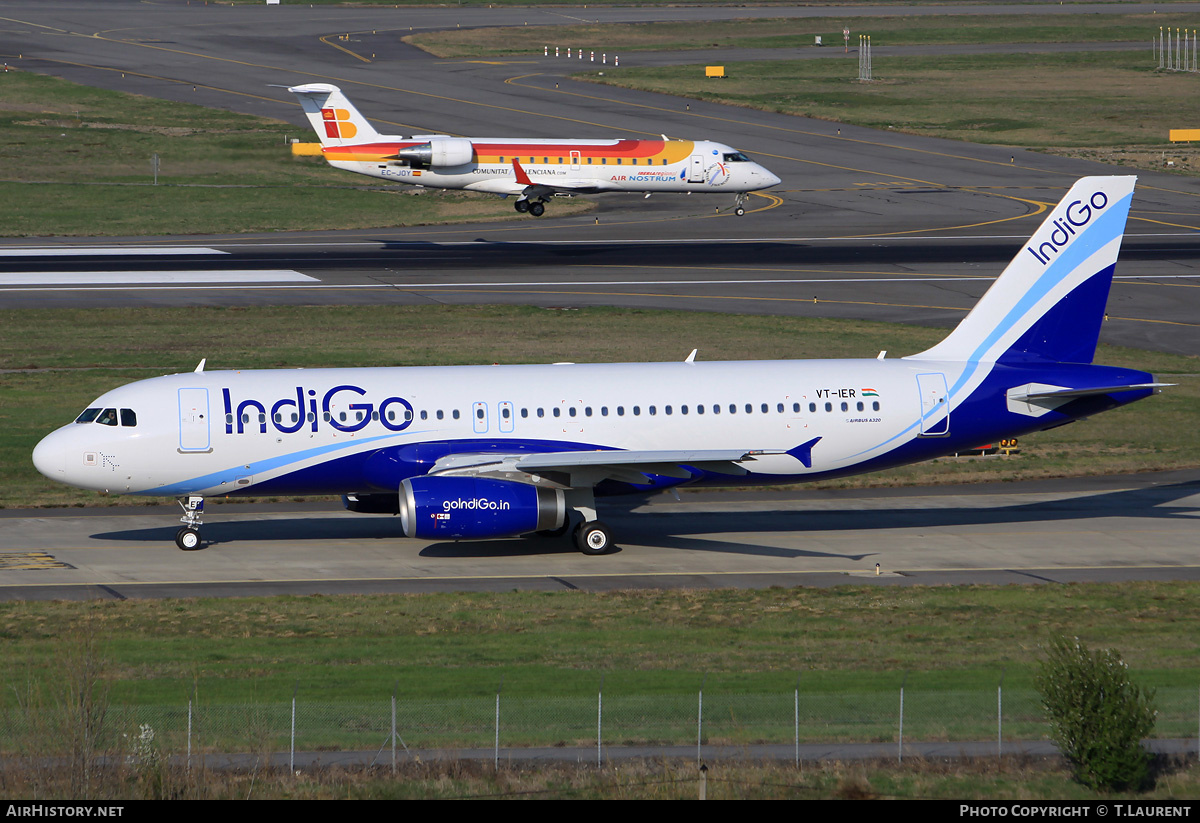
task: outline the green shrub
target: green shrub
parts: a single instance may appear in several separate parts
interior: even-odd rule
[[[1092,789],[1107,791],[1144,788],[1149,781],[1150,757],[1140,743],[1153,732],[1156,713],[1153,706],[1154,690],[1141,688],[1130,681],[1127,667],[1117,652],[1108,649],[1091,652],[1079,641],[1060,638],[1051,643],[1036,678],[1036,683],[1055,743],[1073,767],[1076,779]]]

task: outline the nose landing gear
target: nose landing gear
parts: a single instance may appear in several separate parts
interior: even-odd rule
[[[186,551],[192,551],[201,548],[201,536],[198,528],[202,523],[204,500],[202,496],[193,495],[183,500],[177,500],[184,512],[181,522],[186,524],[178,530],[175,537],[175,541],[179,549]]]

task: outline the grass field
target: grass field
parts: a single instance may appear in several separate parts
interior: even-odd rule
[[[122,769],[93,786],[92,798],[133,799],[440,800],[698,800],[702,776],[695,762],[652,759],[585,769],[575,764],[530,766],[459,761],[402,764],[394,778],[386,767],[356,769],[336,767],[301,771],[298,775],[258,769],[235,772],[205,768],[164,773]],[[1200,796],[1200,769],[1168,763],[1153,790],[1143,794],[1122,793],[1098,796],[1072,780],[1064,765],[1031,760],[980,761],[965,763],[930,762],[909,757],[901,764],[806,763],[800,770],[788,765],[725,761],[705,764],[704,795],[708,800],[879,800],[1010,801],[1023,812],[1039,800],[1103,802],[1182,800]],[[0,798],[17,801],[17,814],[30,797],[81,800],[77,785],[11,769],[7,781],[0,786]]]
[[[925,349],[944,336],[943,330],[856,321],[710,314],[701,341],[690,313],[595,308],[561,312],[529,307],[350,307],[154,308],[2,311],[0,319],[0,507],[127,504],[144,502],[143,498],[107,497],[53,483],[34,471],[29,456],[38,439],[71,420],[93,399],[111,388],[141,378],[190,370],[204,357],[208,369],[472,364],[476,363],[623,362],[682,357],[698,345],[701,359],[722,360],[874,356],[882,347],[897,356]],[[1144,369],[1178,385],[1135,406],[1024,439],[1020,455],[992,460],[942,460],[830,483],[839,486],[953,483],[1170,469],[1200,465],[1200,443],[1176,434],[1197,428],[1200,388],[1198,359],[1102,346],[1096,362]],[[640,343],[652,335],[657,342],[652,352]]]
[[[370,179],[332,169],[321,158],[293,157],[286,139],[313,140],[312,134],[282,122],[93,88],[26,72],[0,73],[0,196],[8,206],[0,211],[0,236],[59,236],[193,234],[380,227],[514,218],[511,203],[493,196],[374,185]],[[154,185],[151,158],[159,155],[158,185]],[[567,212],[586,209],[584,202],[564,202]]]
[[[508,698],[590,697],[602,686],[608,695],[695,695],[700,688],[718,694],[792,694],[798,683],[806,695],[897,693],[902,683],[913,693],[994,692],[1003,672],[1005,689],[1028,689],[1044,643],[1056,636],[1078,637],[1090,646],[1117,648],[1141,683],[1195,689],[1200,640],[1194,631],[1199,589],[1195,583],[1130,582],[1047,586],[773,588],[765,590],[459,593],[382,596],[333,596],[215,599],[0,603],[4,666],[0,673],[4,706],[32,680],[53,686],[62,676],[72,650],[91,634],[113,702],[134,705],[177,705],[195,691],[207,703],[287,702],[297,689],[304,702],[387,700],[395,691],[407,700],[487,698],[501,689]]]
[[[409,35],[403,39],[439,57],[482,57],[543,54],[545,46],[576,47],[623,55],[644,51],[715,49],[714,58],[719,60],[721,49],[746,48],[815,49],[815,36],[822,36],[823,48],[838,52],[845,47],[844,29],[851,30],[850,46],[857,47],[859,34],[870,35],[877,46],[944,44],[977,44],[1143,42],[1148,46],[1161,27],[1193,29],[1199,20],[1190,14],[1079,14],[1067,16],[1007,15],[854,16],[854,5],[848,5],[843,16],[804,18],[771,18],[769,7],[759,17],[721,21],[720,25],[700,28],[693,22],[669,22],[457,29]]]
[[[954,139],[1048,149],[1113,148],[1151,145],[1166,147],[1169,128],[1182,128],[1189,122],[1176,105],[1192,93],[1195,75],[1158,72],[1147,54],[1128,52],[923,58],[915,57],[876,58],[873,83],[858,83],[856,65],[838,61],[772,61],[726,65],[727,79],[708,81],[698,67],[631,68],[584,75],[599,82],[873,127]]]
[[[632,58],[578,76],[597,82],[877,128],[967,141],[1029,147],[1121,165],[1162,169],[1169,159],[1175,172],[1200,173],[1200,155],[1186,144],[1169,145],[1168,130],[1192,125],[1177,103],[1193,95],[1194,74],[1159,71],[1150,44],[1162,27],[1191,28],[1197,23],[1191,16],[1167,13],[1146,15],[1075,15],[1064,17],[1030,15],[772,19],[735,20],[699,34],[693,25],[666,23],[460,30],[414,35],[408,40],[441,56],[541,55],[544,48],[569,45]],[[858,82],[857,51],[858,34],[871,34],[873,45],[1145,42],[1144,51],[923,57],[874,57],[872,83]],[[702,65],[637,68],[638,50],[715,49],[712,61],[725,65],[726,78],[706,78]],[[738,63],[723,59],[719,50],[735,48],[778,48],[780,60]],[[787,60],[789,50],[813,48],[814,35],[820,35],[834,58],[817,60]],[[841,59],[842,27],[851,29],[852,52]]]

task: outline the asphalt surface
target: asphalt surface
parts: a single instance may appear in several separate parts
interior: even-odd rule
[[[280,84],[336,82],[384,130],[589,137],[667,134],[720,140],[747,151],[785,179],[781,186],[752,200],[742,219],[727,213],[733,198],[610,196],[585,216],[530,218],[499,224],[260,236],[21,240],[0,248],[0,307],[135,305],[502,302],[557,306],[594,304],[879,319],[950,327],[970,308],[1055,201],[1079,175],[1113,173],[1111,166],[1030,152],[922,138],[580,83],[567,78],[579,65],[544,57],[489,62],[436,60],[398,40],[410,29],[595,20],[715,20],[748,15],[743,9],[365,9],[12,0],[0,7],[0,52],[12,65],[93,85],[286,119],[307,133],[299,108]],[[829,585],[850,580],[886,584],[1153,578],[1193,579],[1193,475],[1148,490],[1145,478],[1120,478],[1103,494],[1053,482],[1030,492],[920,490],[915,497],[868,493],[683,497],[610,509],[621,552],[604,558],[584,558],[563,545],[518,541],[432,545],[398,539],[391,520],[336,512],[336,504],[289,508],[214,507],[204,532],[210,548],[186,555],[173,549],[173,509],[5,513],[0,522],[0,597],[123,597],[319,591],[407,591],[446,588],[599,588],[636,585]],[[1196,296],[1200,180],[1142,171],[1103,341],[1186,354],[1200,354]],[[697,55],[663,54],[622,58],[625,66],[695,59]],[[837,9],[768,9],[769,16],[831,14]],[[1017,6],[1021,13],[1060,14],[1056,6]],[[717,56],[729,61],[757,56],[733,50]],[[46,568],[22,557],[46,555]],[[888,14],[930,11],[885,7]]]
[[[749,152],[783,178],[784,184],[751,200],[746,217],[730,215],[732,196],[599,196],[595,213],[572,217],[525,218],[502,224],[261,236],[114,239],[113,244],[198,245],[231,253],[198,261],[145,257],[0,258],[0,306],[495,302],[543,305],[606,305],[864,318],[951,327],[970,308],[1041,218],[1079,175],[1114,172],[1110,166],[1030,152],[909,136],[570,81],[580,62],[543,56],[497,61],[437,60],[398,40],[411,29],[508,24],[551,25],[584,20],[716,20],[756,13],[741,9],[359,9],[74,2],[37,3],[14,0],[0,14],[0,51],[13,65],[94,85],[290,120],[301,136],[309,133],[295,100],[280,86],[311,81],[337,82],[383,131],[435,131],[478,136],[513,134],[592,137],[668,134],[721,140]],[[1200,180],[1142,172],[1103,341],[1187,354],[1200,353],[1195,294]],[[35,273],[87,271],[143,272],[123,282],[43,284]],[[886,8],[887,14],[958,11],[1060,14],[1065,6]],[[241,271],[267,269],[300,272],[312,281],[267,284],[247,282]],[[698,59],[694,53],[667,53],[626,56],[622,66]],[[837,9],[769,9],[770,16],[836,15]],[[185,264],[193,271],[234,273],[215,283],[177,274]],[[1073,12],[1136,11],[1149,4],[1100,5]],[[47,238],[21,241],[20,246],[74,246],[80,243]],[[721,60],[754,59],[764,53],[723,49]],[[816,48],[799,53],[852,61],[857,56]],[[962,51],[949,47],[921,47],[922,54]],[[168,272],[169,282],[146,280],[152,271]]]
[[[173,544],[179,511],[173,506],[43,511],[0,510],[0,599],[101,599],[369,592],[564,590],[852,585],[1047,584],[1096,581],[1200,579],[1195,537],[1200,505],[1200,470],[1129,476],[933,488],[844,491],[691,492],[640,499],[599,500],[599,517],[611,526],[619,550],[603,557],[582,556],[565,539],[531,538],[461,542],[433,542],[401,538],[397,517],[345,513],[336,502],[209,505],[203,528],[204,550],[180,553]]]

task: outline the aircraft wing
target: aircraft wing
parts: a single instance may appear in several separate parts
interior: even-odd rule
[[[544,183],[534,183],[515,157],[512,162],[515,177],[518,184],[523,187],[522,192],[526,197],[543,197],[558,193],[591,194],[612,189],[617,187],[605,186],[597,178],[572,180],[567,179],[550,184]]]
[[[649,483],[651,475],[687,479],[696,475],[696,469],[732,475],[743,475],[749,472],[741,463],[766,454],[787,454],[785,450],[718,449],[714,450],[612,450],[506,454],[454,454],[438,459],[429,473],[433,475],[466,475],[508,480],[558,488],[593,486],[605,480],[639,484]]]

